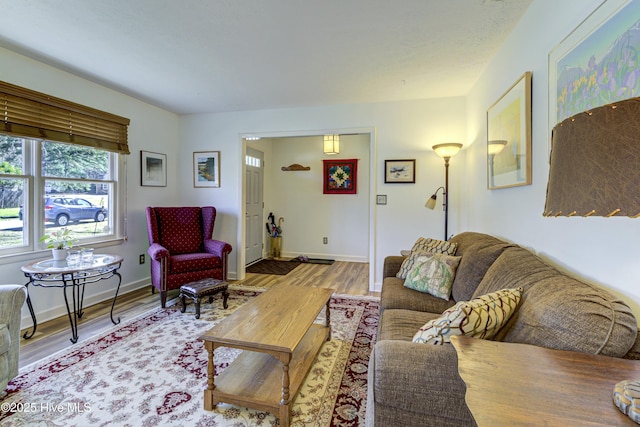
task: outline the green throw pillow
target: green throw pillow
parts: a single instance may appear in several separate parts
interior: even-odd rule
[[[413,337],[413,342],[440,345],[450,342],[450,335],[464,335],[484,339],[492,339],[507,322],[511,316],[515,312],[523,294],[523,287],[515,289],[505,289],[479,297],[470,301],[462,301],[445,311],[441,316],[426,323]]]
[[[396,275],[396,278],[405,279],[409,271],[413,270],[413,260],[410,259],[414,253],[441,253],[454,256],[457,248],[457,243],[429,238],[424,238],[420,237],[414,244],[408,257],[406,257]]]
[[[461,257],[452,256],[436,253],[417,253],[411,256],[413,259],[413,267],[408,273],[404,283],[405,287],[429,294],[445,300],[449,300],[456,270],[459,264]]]

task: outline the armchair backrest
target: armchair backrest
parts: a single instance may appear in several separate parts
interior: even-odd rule
[[[216,208],[209,206],[203,207],[146,207],[149,244],[157,243],[166,248],[172,254],[177,254],[203,252],[203,243],[205,239],[211,239],[216,215]]]

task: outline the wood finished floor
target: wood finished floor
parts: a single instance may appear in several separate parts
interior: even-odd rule
[[[302,264],[285,276],[247,273],[244,280],[230,280],[229,283],[264,288],[268,288],[278,283],[284,283],[292,285],[316,287],[326,287],[334,289],[336,294],[346,294],[364,296],[379,296],[378,292],[369,292],[369,264],[336,261],[333,265]],[[20,360],[19,364],[21,368],[50,355],[73,345],[70,341],[71,334],[68,317],[66,315],[38,325],[36,334],[29,340],[21,339]],[[150,286],[119,296],[114,311],[114,317],[126,321],[134,318],[160,305],[159,293],[152,294]],[[79,343],[98,334],[109,331],[113,327],[109,315],[112,301],[107,301],[85,308],[84,314],[78,325]],[[169,294],[169,298],[176,298],[177,291]],[[30,321],[21,334],[26,330],[31,330]],[[166,304],[172,304],[176,301],[172,300]]]

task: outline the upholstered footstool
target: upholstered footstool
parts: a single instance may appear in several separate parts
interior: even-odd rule
[[[213,303],[213,295],[222,292],[223,300],[223,307],[225,310],[228,306],[227,300],[229,295],[228,290],[228,283],[225,281],[214,279],[203,279],[198,281],[192,282],[181,286],[180,289],[179,299],[181,300],[181,311],[183,314],[186,310],[186,297],[190,298],[194,300],[196,313],[194,318],[199,319],[200,315],[200,303],[202,298],[209,297],[209,303]]]

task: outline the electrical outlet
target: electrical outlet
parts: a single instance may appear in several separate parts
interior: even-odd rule
[[[139,264],[144,264],[145,262],[145,254],[140,254],[139,259]]]
[[[328,239],[327,237],[323,237],[323,244],[328,244]]]

